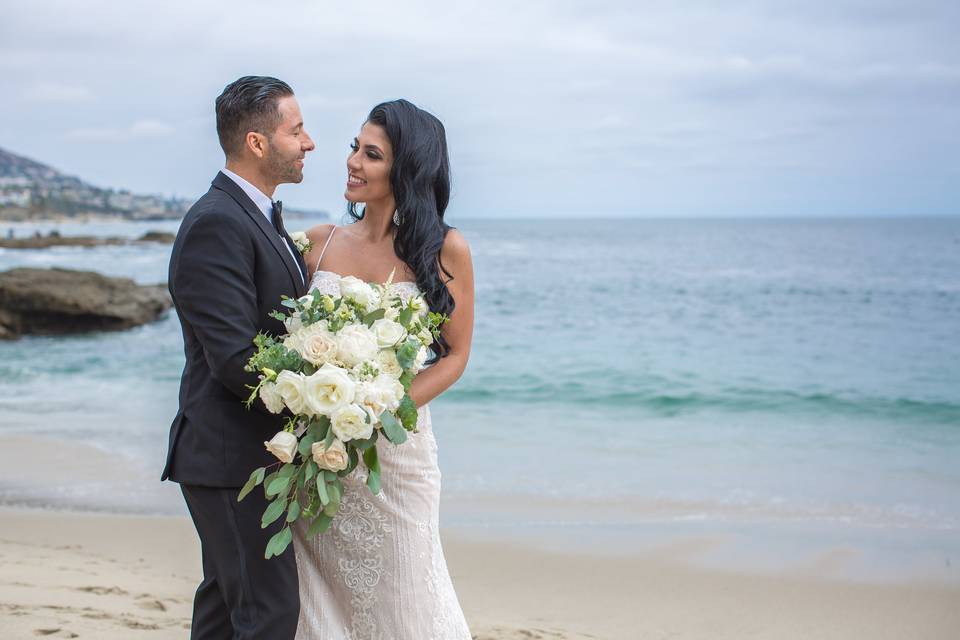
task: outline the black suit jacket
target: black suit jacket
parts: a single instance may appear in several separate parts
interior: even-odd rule
[[[186,361],[181,380],[178,412],[170,428],[169,449],[162,479],[187,484],[215,487],[240,487],[254,469],[276,461],[263,446],[282,426],[282,417],[270,414],[259,400],[249,410],[242,404],[258,381],[256,375],[243,370],[254,349],[253,340],[259,331],[280,335],[285,327],[267,314],[280,307],[281,296],[298,297],[307,290],[296,263],[307,273],[302,257],[294,249],[293,256],[269,221],[237,184],[223,173],[217,174],[209,191],[194,204],[183,219],[172,249],[168,284],[182,328]]]

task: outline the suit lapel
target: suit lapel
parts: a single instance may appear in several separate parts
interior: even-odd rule
[[[297,249],[296,245],[293,241],[289,234],[285,230],[285,238],[290,247],[298,265],[299,265],[302,270],[304,280],[306,279],[307,273],[306,264],[302,254]]]
[[[303,295],[305,287],[298,265],[294,260],[277,231],[269,222],[266,217],[256,206],[253,202],[235,182],[220,171],[213,180],[212,185],[228,194],[242,207],[244,211],[254,222],[279,255],[289,275],[297,296]]]

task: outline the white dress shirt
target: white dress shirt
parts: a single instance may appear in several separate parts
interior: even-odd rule
[[[267,219],[271,227],[273,227],[273,200],[248,181],[242,177],[226,168],[220,170],[235,182],[254,203]],[[281,240],[286,247],[299,271],[303,282],[306,282],[304,274],[289,243],[281,236]]]

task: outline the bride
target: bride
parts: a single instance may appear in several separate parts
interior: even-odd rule
[[[473,275],[469,247],[463,236],[442,221],[450,193],[449,165],[444,128],[438,119],[403,99],[375,106],[353,142],[347,161],[348,177],[345,194],[354,222],[348,226],[318,225],[307,232],[314,247],[305,258],[311,270],[311,288],[337,294],[339,276],[352,275],[369,282],[384,282],[392,271],[403,295],[422,295],[431,311],[450,315],[439,340],[434,343],[435,362],[416,376],[409,393],[419,409],[419,431],[398,447],[381,438],[377,444],[382,473],[381,492],[373,496],[360,469],[345,479],[341,507],[328,532],[307,538],[305,523],[294,526],[294,545],[299,575],[301,606],[297,640],[470,640],[470,634],[446,567],[439,536],[440,473],[428,402],[450,387],[465,371],[471,344],[473,320]]]

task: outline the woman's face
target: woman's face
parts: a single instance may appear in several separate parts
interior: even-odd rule
[[[383,127],[368,122],[363,125],[358,136],[351,144],[351,152],[347,160],[348,176],[345,197],[348,201],[356,203],[370,203],[392,196],[390,177],[393,160],[392,146]]]

